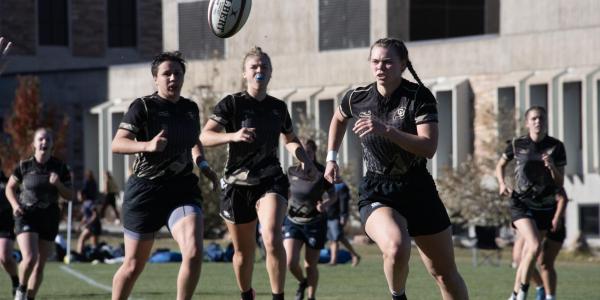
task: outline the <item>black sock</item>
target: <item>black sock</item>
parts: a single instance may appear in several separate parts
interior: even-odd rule
[[[11,276],[12,284],[13,287],[18,287],[19,285],[19,280],[18,276]]]
[[[272,299],[275,300],[284,300],[284,293],[279,293],[281,294],[272,294]]]
[[[253,294],[253,290],[251,287],[249,290],[241,293],[241,299],[244,300],[254,300]]]
[[[27,300],[35,300],[34,297],[27,297]]]
[[[405,293],[400,294],[402,295],[398,295],[392,294],[392,299],[395,300],[407,300],[407,298]]]
[[[527,293],[529,288],[529,284],[527,284],[521,283],[520,290],[524,292],[525,293]]]
[[[17,289],[22,292],[25,293],[27,291],[27,287],[23,285],[19,285]]]

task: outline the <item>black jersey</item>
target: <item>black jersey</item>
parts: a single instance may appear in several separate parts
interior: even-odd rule
[[[11,210],[12,212],[12,209],[8,200],[6,196],[5,191],[8,180],[8,179],[4,173],[4,172],[0,171],[0,212],[3,212],[7,210]]]
[[[213,115],[209,117],[224,127],[227,133],[237,132],[243,127],[256,129],[256,137],[252,143],[241,142],[229,143],[228,152],[228,157],[225,169],[225,177],[240,172],[246,173],[249,180],[254,179],[258,180],[279,175],[283,173],[277,156],[280,134],[288,134],[293,132],[291,119],[285,103],[280,100],[268,95],[260,102],[245,92],[234,94],[226,96],[215,106]]]
[[[339,110],[345,118],[375,118],[386,125],[411,134],[417,134],[417,125],[438,121],[437,114],[437,104],[435,98],[427,88],[404,79],[401,84],[390,97],[384,97],[377,90],[375,83],[351,90],[343,97]],[[405,175],[410,169],[421,168],[426,168],[426,158],[418,156],[405,150],[397,144],[384,137],[373,134],[369,134],[361,138],[361,142],[363,150],[363,157],[368,171],[376,174],[393,175]]]
[[[321,214],[316,207],[318,201],[322,200],[322,194],[333,187],[332,184],[325,180],[323,176],[317,176],[317,178],[311,178],[307,172],[299,166],[293,166],[288,169],[288,176],[290,183],[290,200],[288,204],[288,218],[295,223],[299,223],[303,224],[312,222]],[[317,169],[322,173],[325,171],[325,167],[317,162],[314,163]]]
[[[26,208],[34,207],[41,208],[45,208],[51,205],[57,204],[59,195],[57,188],[49,182],[50,174],[53,172],[57,174],[62,184],[68,188],[72,187],[71,177],[69,167],[57,158],[51,157],[45,164],[39,164],[33,156],[29,159],[20,161],[18,166],[15,169],[12,175],[20,185],[21,191],[19,198],[19,203]]]
[[[151,180],[160,179],[170,179],[181,177],[190,174],[193,169],[193,164],[191,150],[198,142],[200,131],[200,123],[198,106],[192,101],[182,97],[175,103],[162,98],[155,94],[137,99],[133,101],[118,128],[127,130],[135,134],[137,141],[150,141],[163,129],[168,143],[162,152],[145,152],[137,153],[133,168],[133,172],[136,176]]]
[[[515,168],[515,190],[516,196],[525,201],[529,206],[542,208],[553,206],[556,201],[554,196],[561,188],[555,184],[549,169],[545,167],[542,158],[542,154],[549,154],[553,160],[556,167],[563,167],[567,164],[565,148],[562,142],[552,137],[548,136],[544,137],[541,141],[535,142],[527,135],[513,139],[509,142],[502,156],[508,161],[515,159],[516,163]]]

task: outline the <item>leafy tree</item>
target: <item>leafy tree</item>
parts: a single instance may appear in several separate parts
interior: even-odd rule
[[[0,142],[0,155],[3,159],[2,169],[10,173],[19,160],[32,155],[32,147],[33,135],[36,129],[40,127],[45,127],[51,129],[54,134],[54,153],[57,157],[64,158],[66,134],[69,122],[67,117],[59,113],[57,109],[45,105],[40,101],[39,80],[36,76],[23,76],[18,78],[18,86],[15,93],[12,112],[7,117],[4,126],[4,135]]]

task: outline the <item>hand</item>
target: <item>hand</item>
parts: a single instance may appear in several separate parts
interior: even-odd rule
[[[340,218],[340,224],[342,228],[345,226],[346,222],[347,222],[346,217],[342,216]]]
[[[18,203],[17,206],[12,208],[13,210],[13,214],[15,217],[20,216],[22,216],[24,212],[20,205]]]
[[[211,181],[212,185],[212,191],[216,191],[218,190],[220,186],[218,177],[216,173],[209,167],[205,167],[207,168],[201,169],[202,174]]]
[[[325,171],[324,174],[324,178],[331,183],[337,183],[341,182],[341,178],[339,175],[339,166],[338,166],[336,161],[328,161],[326,165]]]
[[[560,218],[553,218],[552,220],[551,227],[550,231],[552,232],[556,232],[560,227],[561,226],[561,222]]]
[[[1,74],[3,70],[6,62],[5,63],[6,56],[8,53],[12,45],[12,43],[6,39],[2,37],[0,37],[0,72]],[[6,45],[5,43],[6,41]]]
[[[305,171],[311,179],[316,179],[322,175],[316,167],[312,162],[308,162],[310,163],[303,163],[301,164],[303,171]]]
[[[166,137],[165,136],[165,131],[161,130],[153,139],[147,142],[146,143],[145,152],[162,152],[165,148],[168,142]]]
[[[383,135],[387,131],[386,126],[375,118],[360,118],[355,124],[352,130],[356,134],[361,138],[365,136],[370,133],[373,133],[379,135]]]
[[[504,196],[510,196],[512,194],[512,190],[507,187],[504,183],[500,183],[499,186],[499,195]]]
[[[49,183],[56,186],[60,183],[60,179],[57,173],[53,172],[51,172],[49,178]]]
[[[321,213],[325,212],[327,208],[323,203],[322,201],[317,201],[316,206],[317,211]]]
[[[243,127],[238,131],[233,134],[232,138],[232,142],[243,142],[250,143],[254,142],[254,141],[256,137],[256,128],[249,128]]]
[[[551,170],[554,168],[555,168],[553,160],[551,156],[552,155],[547,154],[543,154],[542,157],[542,159],[544,162],[545,167]]]

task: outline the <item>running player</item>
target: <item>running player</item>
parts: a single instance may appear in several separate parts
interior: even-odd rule
[[[342,181],[335,184],[335,190],[338,201],[327,210],[327,238],[330,242],[330,253],[331,253],[329,265],[333,266],[337,264],[337,256],[340,242],[350,252],[352,259],[352,266],[357,266],[359,263],[361,258],[345,235],[344,228],[348,220],[349,214],[350,191],[346,183]]]
[[[519,265],[515,277],[515,282],[511,298],[520,300],[526,299],[530,281],[541,246],[542,238],[548,230],[552,228],[552,222],[556,209],[556,196],[563,184],[564,178],[564,167],[566,163],[566,155],[563,143],[556,139],[547,135],[547,116],[546,111],[543,107],[535,106],[528,109],[525,114],[526,124],[528,134],[511,140],[508,144],[496,167],[496,176],[499,183],[499,194],[511,197],[511,217],[513,225],[524,240],[524,244]],[[516,159],[515,174],[515,190],[511,191],[506,185],[504,179],[505,167],[511,159]]]
[[[72,199],[73,192],[70,172],[68,166],[60,160],[52,156],[54,140],[50,130],[43,128],[39,128],[34,132],[33,149],[33,157],[19,162],[9,180],[6,189],[6,195],[11,205],[15,219],[15,232],[17,236],[17,241],[23,257],[19,267],[19,280],[20,284],[15,295],[16,300],[34,299],[41,285],[46,261],[54,249],[54,241],[59,229],[60,211],[58,204],[59,195],[65,199]],[[19,189],[21,194],[16,194]]]
[[[318,265],[320,251],[325,245],[327,229],[325,211],[337,201],[334,186],[321,176],[312,177],[301,164],[300,164],[289,168],[287,173],[290,183],[290,196],[287,214],[284,223],[284,245],[287,256],[287,265],[289,270],[299,283],[295,299],[300,300],[304,299],[305,290],[308,289],[308,300],[315,299],[319,276]],[[316,161],[316,155],[317,147],[315,142],[309,139],[303,145],[307,154],[312,160],[320,173],[324,173],[325,167]],[[305,277],[299,263],[300,251],[303,245],[306,245],[304,263]],[[326,191],[329,197],[323,201],[323,195]]]
[[[155,237],[160,228],[166,225],[180,248],[183,257],[177,280],[177,299],[191,299],[199,280],[203,255],[203,217],[201,207],[201,192],[198,185],[198,178],[192,171],[195,163],[203,174],[213,182],[214,187],[218,188],[218,179],[204,158],[203,149],[198,137],[200,132],[199,106],[190,100],[180,96],[185,74],[185,62],[179,52],[165,52],[156,56],[151,65],[151,71],[157,90],[154,94],[139,98],[133,101],[123,119],[112,143],[113,153],[136,154],[136,159],[133,166],[133,172],[126,184],[122,211],[124,231],[125,255],[123,263],[114,276],[112,299],[127,299],[131,292],[149,257]]]
[[[12,209],[6,197],[5,193],[6,185],[9,179],[6,176],[2,170],[0,170],[0,263],[11,279],[12,283],[12,296],[14,297],[17,288],[19,284],[17,269],[17,265],[13,255],[15,235],[14,230],[14,219]],[[2,164],[0,159],[0,161],[0,167]]]
[[[277,155],[280,135],[284,137],[286,149],[303,163],[309,174],[314,174],[316,170],[312,161],[306,154],[294,133],[290,116],[285,103],[267,94],[267,88],[272,72],[272,65],[269,56],[258,47],[254,47],[245,56],[242,63],[243,78],[246,82],[246,90],[223,98],[216,106],[213,114],[204,127],[201,137],[202,143],[206,146],[228,145],[228,158],[222,182],[221,207],[220,215],[225,219],[235,250],[233,265],[237,281],[243,300],[254,299],[254,291],[252,287],[252,276],[256,243],[256,228],[257,218],[261,225],[261,232],[266,254],[266,263],[273,299],[283,299],[286,267],[286,257],[282,236],[282,226],[287,206],[289,183],[281,168]]]
[[[455,264],[449,217],[439,197],[433,180],[426,168],[427,158],[432,158],[437,148],[438,127],[436,100],[429,90],[422,84],[411,64],[406,46],[402,41],[391,38],[377,40],[371,47],[369,59],[375,82],[367,86],[353,89],[346,93],[332,119],[329,131],[328,151],[325,178],[331,182],[339,181],[339,168],[337,164],[337,152],[344,136],[347,123],[352,117],[356,122],[352,130],[361,140],[367,172],[360,185],[358,204],[362,222],[369,237],[373,239],[383,254],[384,273],[393,299],[406,299],[405,289],[411,248],[411,235],[416,242],[424,264],[437,283],[444,299],[468,299],[468,294],[466,286]],[[413,83],[403,78],[402,74],[407,68],[419,84]]]

